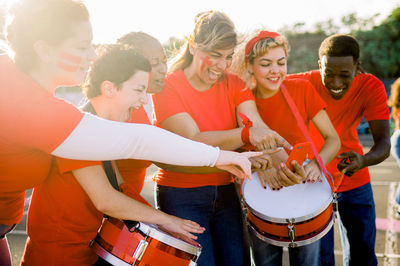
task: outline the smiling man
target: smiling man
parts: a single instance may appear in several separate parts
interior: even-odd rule
[[[337,157],[326,166],[335,180],[335,185],[342,181],[338,191],[338,196],[341,234],[342,240],[344,265],[377,265],[377,260],[374,249],[376,235],[375,210],[368,166],[375,165],[386,159],[389,155],[390,148],[389,115],[386,93],[383,83],[371,74],[367,74],[362,71],[359,59],[360,50],[358,42],[352,37],[348,35],[336,34],[325,39],[321,44],[319,51],[319,70],[291,75],[290,78],[305,78],[311,82],[327,105],[326,110],[341,140],[342,145]],[[375,143],[365,155],[357,135],[357,127],[363,118],[367,119]],[[322,240],[322,255],[323,265],[334,265],[334,243],[333,230]],[[311,127],[310,132],[318,148],[322,147],[322,139],[315,127]]]

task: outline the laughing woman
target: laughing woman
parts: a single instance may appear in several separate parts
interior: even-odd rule
[[[319,153],[323,163],[326,164],[332,160],[340,147],[340,140],[333,126],[324,109],[326,105],[313,87],[310,82],[298,79],[286,80],[288,53],[288,44],[286,38],[277,32],[259,31],[252,35],[250,40],[242,47],[235,58],[233,68],[237,74],[249,83],[255,81],[253,93],[256,99],[257,108],[264,122],[286,139],[292,145],[307,141],[306,136],[302,134],[292,108],[288,103],[287,97],[292,98],[306,128],[311,121],[315,124],[326,142]],[[250,229],[250,234],[252,242],[252,249],[256,265],[282,265],[282,247],[272,245],[261,240]],[[295,248],[289,248],[290,265],[320,265],[319,249],[320,243],[318,241],[311,244]],[[273,168],[261,174],[266,184],[272,189],[278,189],[289,184],[283,182]],[[315,157],[304,167],[306,180],[310,182],[321,180],[321,170]],[[283,90],[287,91],[289,96],[284,95]]]
[[[183,47],[180,54],[174,58],[170,72],[166,79],[166,84],[162,92],[154,96],[154,103],[156,118],[156,124],[163,128],[193,140],[199,141],[228,150],[236,150],[248,142],[262,150],[284,145],[289,146],[284,139],[265,125],[258,113],[250,90],[245,89],[245,84],[236,76],[226,72],[231,63],[234,49],[237,42],[237,36],[232,21],[223,13],[216,11],[199,13],[195,21],[195,28]],[[224,173],[218,173],[201,175],[176,173],[178,172],[160,170],[155,178],[158,186],[157,199],[160,209],[168,213],[196,221],[207,230],[197,239],[203,248],[198,264],[210,266],[215,265],[242,265],[242,223],[240,206],[231,175]],[[253,121],[253,127],[248,124],[239,128],[236,115],[239,111]]]

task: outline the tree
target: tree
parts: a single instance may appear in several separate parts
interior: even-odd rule
[[[379,26],[375,26],[373,29],[365,31],[358,31],[354,33],[359,42],[361,47],[361,60],[362,64],[365,69],[381,78],[392,78],[400,76],[400,7],[393,10],[393,11]]]

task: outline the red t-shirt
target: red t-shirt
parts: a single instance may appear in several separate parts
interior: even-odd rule
[[[389,112],[386,93],[383,83],[374,76],[370,74],[358,74],[354,79],[351,86],[342,99],[338,100],[333,99],[323,84],[319,69],[313,71],[291,75],[290,78],[305,78],[311,82],[327,105],[326,111],[332,122],[341,140],[341,148],[338,154],[350,151],[354,151],[363,155],[362,145],[360,144],[357,133],[357,127],[360,123],[363,117],[368,121],[377,120],[389,120]],[[346,191],[359,187],[370,182],[370,175],[367,167],[356,172],[351,178],[344,176],[342,184],[338,190],[339,192]],[[310,132],[315,143],[318,149],[322,148],[323,142],[322,138],[314,125],[310,125]],[[337,166],[339,159],[335,158],[327,166],[328,171],[335,176],[339,176]]]
[[[39,186],[35,188],[33,192],[28,215],[27,229],[28,237],[23,258],[21,262],[24,265],[41,265],[45,262],[46,265],[92,265],[97,261],[97,256],[89,247],[90,240],[94,239],[98,229],[102,222],[103,214],[97,210],[85,192],[75,178],[71,171],[92,165],[100,165],[102,162],[70,160],[55,158],[53,162],[49,178]]]
[[[11,225],[19,222],[23,214],[24,198],[25,190],[33,187],[43,182],[50,170],[51,157],[50,153],[64,141],[80,121],[84,115],[71,104],[57,98],[33,81],[31,77],[19,71],[7,55],[0,55],[0,129],[0,224]]]
[[[223,78],[215,83],[209,90],[201,92],[193,88],[187,80],[182,70],[178,70],[166,78],[165,86],[162,92],[153,96],[156,121],[155,124],[159,126],[164,119],[179,113],[188,113],[195,121],[201,132],[208,131],[229,130],[237,127],[236,112],[236,107],[242,103],[249,100],[255,100],[250,90],[245,89],[245,84],[237,76],[229,74],[225,74]],[[161,185],[176,187],[186,187],[184,188],[212,185],[225,185],[232,182],[232,178],[230,174],[225,172],[210,174],[184,174],[162,170],[159,170],[157,174],[154,178],[157,183]]]
[[[94,239],[103,219],[103,214],[97,210],[85,192],[74,177],[71,171],[93,165],[101,165],[101,162],[71,160],[56,158],[49,177],[43,184],[35,189],[30,203],[28,226],[28,238],[22,264],[27,265],[43,265],[43,254],[46,254],[46,265],[93,265],[98,258],[89,246],[90,241]],[[143,186],[147,167],[152,163],[142,160],[121,160],[116,163],[125,183],[121,185],[123,193],[143,203],[151,205],[139,195]],[[129,122],[139,122],[151,124],[143,108],[132,111],[132,118]]]
[[[302,133],[298,125],[295,117],[281,91],[280,89],[276,94],[269,98],[264,99],[256,98],[256,102],[257,108],[264,122],[273,130],[277,132],[292,145],[307,141],[305,137]],[[283,83],[286,87],[296,106],[306,126],[307,126],[312,118],[320,111],[326,107],[326,105],[309,81],[298,79],[286,80]]]

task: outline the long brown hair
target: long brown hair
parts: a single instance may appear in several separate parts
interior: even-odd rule
[[[236,46],[237,42],[237,34],[236,34],[233,22],[223,13],[218,11],[209,11],[207,12],[203,12],[198,14],[195,19],[195,27],[191,35],[187,37],[184,44],[177,55],[172,59],[169,67],[170,73],[177,71],[177,70],[186,68],[192,63],[193,57],[189,50],[189,45],[206,51],[210,51],[214,49],[228,49]]]

